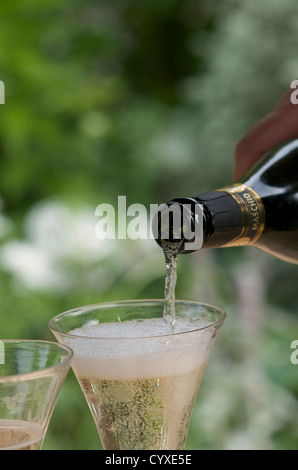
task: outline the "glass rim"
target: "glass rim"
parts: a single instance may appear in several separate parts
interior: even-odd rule
[[[24,343],[34,345],[46,345],[58,347],[58,349],[64,350],[66,356],[57,364],[39,369],[33,369],[32,371],[23,373],[0,376],[0,383],[16,382],[20,382],[29,380],[33,380],[47,376],[57,369],[63,366],[69,362],[69,367],[72,360],[74,353],[72,349],[68,346],[57,342],[44,340],[15,339],[1,339],[0,344],[14,343],[17,344]]]
[[[132,337],[134,336],[120,337],[99,337],[78,335],[69,333],[66,333],[54,326],[54,322],[62,317],[66,316],[68,314],[75,313],[79,314],[79,312],[96,307],[108,307],[132,304],[138,304],[153,303],[157,302],[164,305],[164,299],[135,299],[133,300],[120,300],[103,302],[91,304],[67,310],[55,316],[49,321],[48,326],[53,333],[55,332],[65,338],[91,340],[103,340],[110,341],[114,340],[118,341],[147,339],[161,338],[171,336],[176,336],[195,332],[208,329],[212,327],[219,327],[224,321],[226,317],[226,313],[222,308],[209,304],[197,301],[175,300],[175,304],[184,304],[200,306],[209,309],[215,310],[222,315],[220,319],[207,325],[186,330],[185,331],[173,332],[151,336],[140,336]]]

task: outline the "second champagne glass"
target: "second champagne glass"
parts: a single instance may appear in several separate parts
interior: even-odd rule
[[[0,345],[0,450],[37,450],[41,449],[48,426],[60,389],[69,370],[73,354],[72,350],[68,347],[54,342],[26,340],[1,340]]]

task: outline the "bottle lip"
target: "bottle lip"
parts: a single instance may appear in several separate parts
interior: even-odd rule
[[[174,252],[176,247],[178,253],[185,254],[191,253],[199,250],[203,244],[203,227],[204,215],[203,204],[200,204],[197,199],[186,197],[180,197],[172,200],[166,203],[157,213],[153,219],[152,226],[153,235],[156,241],[163,249],[166,248]]]

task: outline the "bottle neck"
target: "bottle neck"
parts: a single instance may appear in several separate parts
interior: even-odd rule
[[[205,238],[204,247],[208,247],[239,246],[243,245],[254,244],[261,235],[263,231],[265,223],[265,210],[261,199],[255,191],[244,184],[238,183],[218,190],[210,192],[197,196],[197,200],[204,205],[206,215],[205,219],[207,223],[205,229]]]
[[[166,238],[171,246],[177,246],[179,253],[188,254],[197,251],[201,248],[211,248],[227,246],[240,246],[254,243],[262,233],[265,221],[265,213],[262,201],[255,191],[243,184],[236,184],[222,189],[201,194],[193,198],[178,198],[169,202],[163,210],[172,212],[174,206],[178,209],[181,219],[178,219],[178,229],[177,231],[177,217],[175,225],[167,213],[164,225],[171,230],[167,236],[159,227],[158,235],[154,237],[162,247]]]
[[[205,228],[209,225],[206,219],[208,213],[205,210],[203,205],[195,198],[186,198],[178,198],[170,201],[161,208],[155,216],[152,222],[153,235],[158,244],[162,247],[164,251],[168,251],[180,253],[191,253],[199,250],[204,244],[206,238],[204,232]]]
[[[205,248],[221,247],[229,244],[240,237],[243,227],[243,215],[239,204],[231,194],[224,190],[220,190],[218,191],[213,191],[202,194],[196,197],[197,201],[203,204],[205,216],[204,233],[204,242],[203,247]]]
[[[297,169],[298,139],[275,149],[257,163],[239,182],[234,185],[199,195],[192,198],[179,198],[165,205],[165,212],[175,203],[182,207],[190,204],[190,210],[187,214],[186,220],[191,227],[199,226],[201,230],[202,247],[216,247],[254,244],[274,254],[282,252],[286,254],[287,259],[296,258],[297,230]],[[191,253],[201,248],[186,246],[186,239],[182,221],[180,225],[180,242],[174,237],[168,241],[177,245],[180,253]],[[155,233],[156,241],[162,246],[163,235],[158,229]],[[198,216],[194,210],[198,205],[202,208]],[[281,247],[281,239],[286,240]]]

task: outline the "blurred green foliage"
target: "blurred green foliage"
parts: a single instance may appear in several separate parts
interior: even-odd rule
[[[161,251],[152,240],[95,240],[95,207],[102,202],[116,204],[118,195],[127,195],[127,203],[160,203],[178,196],[190,196],[231,182],[234,145],[251,125],[268,112],[297,75],[297,26],[298,3],[293,0],[224,1],[190,0],[137,1],[133,0],[27,0],[11,0],[0,5],[0,78],[5,84],[6,104],[0,108],[0,194],[3,205],[0,221],[0,337],[53,339],[47,327],[50,318],[65,309],[109,299],[163,297],[164,267]],[[297,449],[298,431],[296,423],[298,396],[297,366],[290,363],[291,341],[298,338],[297,317],[297,269],[254,250],[239,248],[199,254],[179,260],[177,297],[218,304],[227,310],[228,318],[216,344],[200,390],[189,433],[188,448],[254,448]],[[100,449],[96,428],[72,372],[62,388],[44,445],[45,449]]]

